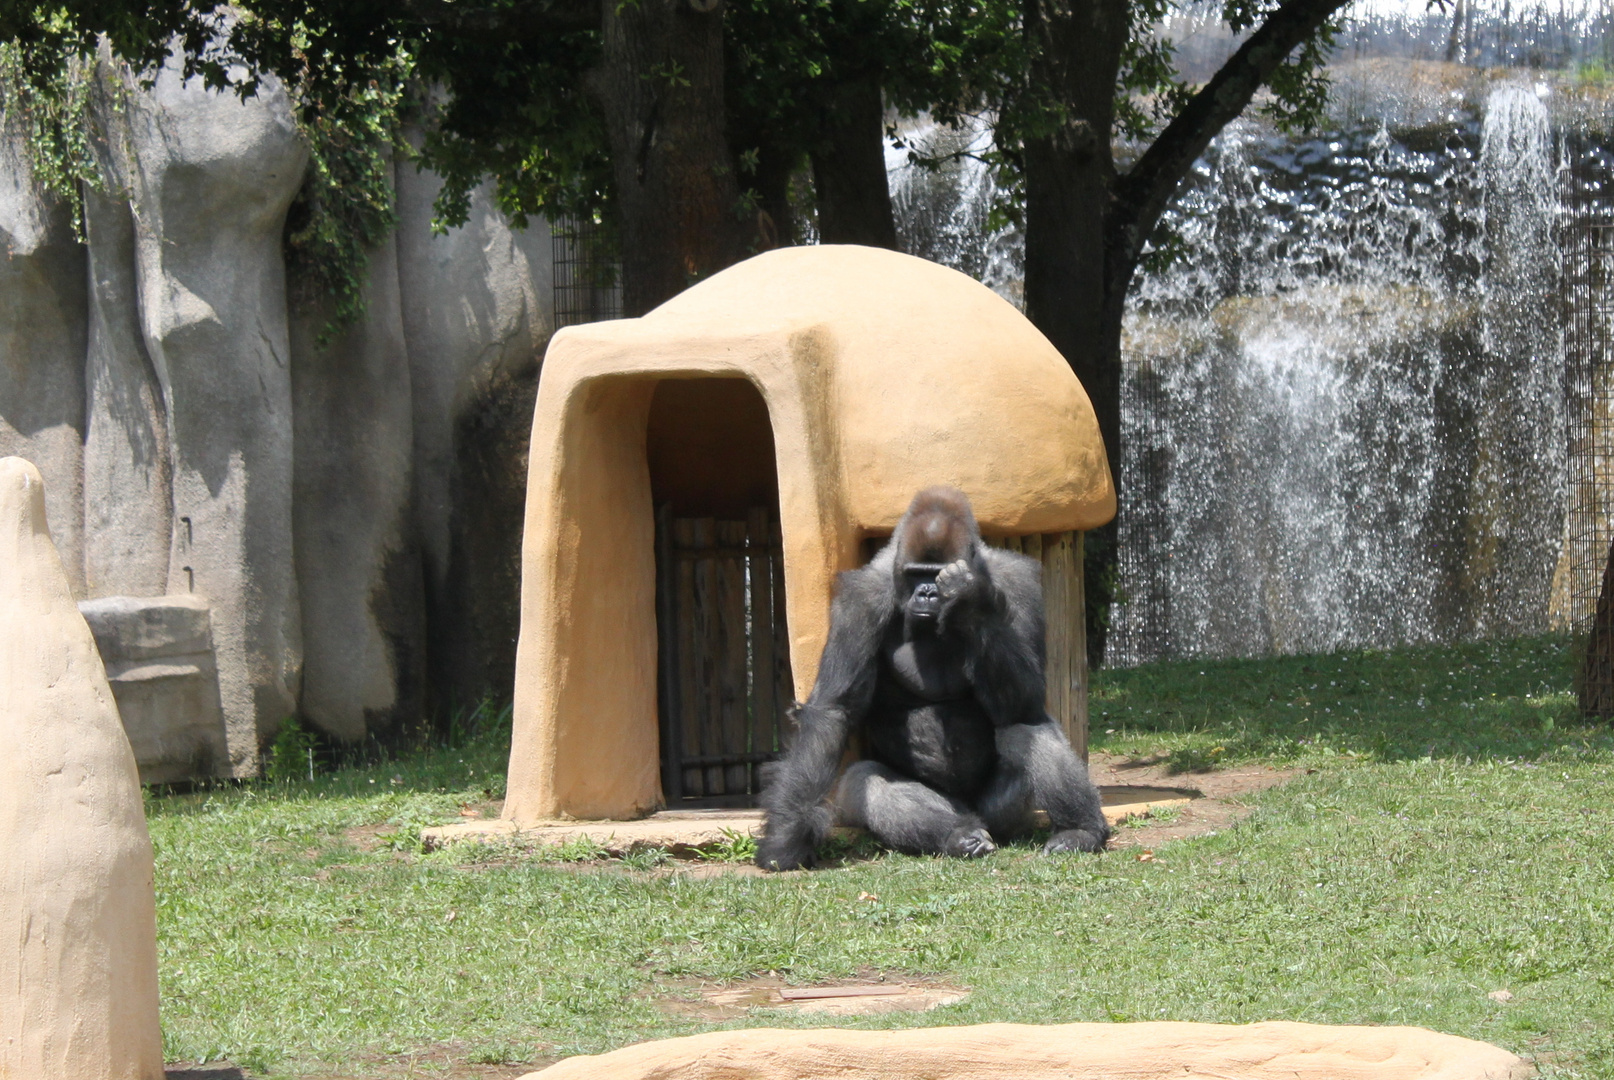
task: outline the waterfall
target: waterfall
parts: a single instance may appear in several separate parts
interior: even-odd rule
[[[1543,631],[1562,528],[1564,476],[1563,365],[1557,309],[1557,169],[1546,107],[1533,89],[1505,85],[1488,93],[1479,124],[1457,124],[1441,139],[1393,138],[1385,121],[1298,145],[1245,124],[1228,132],[1204,164],[1206,173],[1174,211],[1173,224],[1194,250],[1189,260],[1141,282],[1128,320],[1121,476],[1122,605],[1116,608],[1112,658],[1121,664],[1172,656],[1306,652]]]
[[[1198,163],[1166,220],[1185,254],[1166,269],[1139,276],[1130,300],[1124,340],[1120,603],[1113,612],[1109,662],[1127,664],[1168,657],[1306,652],[1544,631],[1552,579],[1562,544],[1565,479],[1564,365],[1559,318],[1559,162],[1543,85],[1486,84],[1478,93],[1419,92],[1375,70],[1351,85],[1350,110],[1326,136],[1295,139],[1252,119],[1234,122]],[[892,188],[904,249],[959,267],[1016,299],[1021,269],[1017,234],[984,229],[993,191],[990,171],[966,153],[936,171],[905,167],[906,152],[892,149]],[[982,136],[919,125],[906,139],[928,147]]]

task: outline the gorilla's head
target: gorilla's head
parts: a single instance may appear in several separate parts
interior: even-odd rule
[[[940,613],[942,600],[936,585],[937,576],[945,566],[960,559],[969,559],[979,538],[979,532],[967,497],[960,490],[945,486],[935,486],[919,491],[892,536],[895,547],[894,573],[897,597],[909,619],[925,622],[934,621]]]

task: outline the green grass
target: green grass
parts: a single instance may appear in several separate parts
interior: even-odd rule
[[[678,979],[731,979],[773,970],[800,982],[873,970],[931,973],[973,988],[968,1000],[932,1013],[837,1021],[763,1014],[744,1023],[880,1026],[1157,1019],[1412,1024],[1490,1041],[1535,1058],[1550,1077],[1614,1077],[1614,784],[1614,737],[1573,719],[1565,642],[1541,639],[1473,646],[1256,661],[1172,664],[1100,675],[1092,701],[1095,750],[1163,757],[1183,765],[1262,760],[1317,770],[1257,798],[1252,817],[1219,835],[1164,844],[1147,863],[1125,854],[1047,859],[1022,846],[972,864],[884,855],[798,876],[694,878],[657,869],[658,851],[596,869],[462,848],[420,856],[412,840],[421,825],[457,818],[461,805],[501,795],[507,732],[497,728],[462,748],[305,780],[148,800],[156,845],[164,1032],[170,1059],[228,1056],[262,1074],[426,1075],[442,1051],[464,1063],[537,1061],[704,1029],[700,1022],[663,1015],[649,999]],[[394,824],[392,845],[362,851],[349,830]]]

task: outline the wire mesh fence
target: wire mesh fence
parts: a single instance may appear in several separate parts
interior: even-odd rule
[[[1119,521],[1118,574],[1122,595],[1111,613],[1112,624],[1106,648],[1106,664],[1125,667],[1173,657],[1172,594],[1168,562],[1168,501],[1164,492],[1169,479],[1172,452],[1168,411],[1171,403],[1161,374],[1150,363],[1129,364],[1123,376],[1129,383],[1124,397],[1122,477],[1131,486]]]
[[[587,217],[565,216],[552,222],[555,328],[622,317],[619,257],[615,234],[604,224]]]

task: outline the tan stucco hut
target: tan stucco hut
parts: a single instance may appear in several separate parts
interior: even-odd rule
[[[560,817],[627,819],[669,804],[662,777],[731,786],[707,805],[743,802],[757,762],[777,747],[778,722],[725,759],[699,753],[699,739],[774,710],[768,681],[778,672],[781,700],[808,694],[826,636],[834,574],[863,562],[870,538],[889,534],[919,487],[953,484],[969,495],[984,534],[1043,557],[1050,626],[1050,707],[1083,737],[1079,533],[1109,521],[1116,507],[1110,469],[1089,398],[1058,352],[1012,305],[962,273],[898,253],[853,245],[779,249],[745,261],[691,288],[642,318],[569,327],[555,334],[545,357],[533,423],[523,554],[522,606],[506,816],[519,826]],[[719,638],[733,661],[705,661],[706,689],[679,688],[668,671],[689,670],[691,649]],[[723,614],[744,609],[762,621],[747,632]],[[678,715],[681,734],[667,735],[664,713]]]

